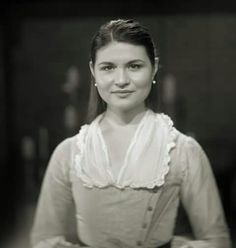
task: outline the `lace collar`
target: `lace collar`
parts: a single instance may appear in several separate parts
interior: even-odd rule
[[[131,187],[132,188],[152,188],[163,185],[165,181],[165,177],[169,171],[170,155],[171,150],[175,147],[175,142],[177,135],[177,131],[173,126],[172,120],[166,114],[157,114],[150,110],[147,110],[136,130],[135,134],[130,144],[125,157],[124,163],[121,167],[118,177],[114,180],[109,162],[108,152],[100,129],[99,122],[103,116],[103,114],[99,115],[90,125],[83,125],[80,130],[77,136],[77,153],[75,156],[74,167],[76,174],[82,181],[85,187],[97,187],[102,188],[112,186],[119,188]]]

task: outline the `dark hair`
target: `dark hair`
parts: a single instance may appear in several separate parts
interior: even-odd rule
[[[112,20],[102,25],[92,38],[90,55],[90,59],[93,65],[95,64],[97,51],[101,48],[107,45],[113,41],[124,42],[136,45],[144,46],[151,63],[154,67],[157,54],[156,48],[147,28],[143,26],[138,22],[134,20],[127,20],[120,19],[116,20]],[[92,75],[91,76],[90,95],[88,109],[87,122],[91,122],[96,116],[100,114],[106,110],[106,104],[100,96],[94,84],[94,79]],[[148,96],[145,101],[146,106],[151,109],[155,112],[157,112],[158,100],[157,84],[152,84],[151,90]]]

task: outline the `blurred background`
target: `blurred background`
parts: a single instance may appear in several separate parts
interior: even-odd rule
[[[196,138],[208,155],[216,178],[231,235],[235,240],[236,232],[236,93],[236,8],[228,1],[195,1],[175,1],[171,2],[155,1],[85,1],[15,1],[1,2],[0,13],[1,17],[0,26],[0,163],[1,167],[0,180],[1,205],[0,246],[12,248],[28,247],[28,237],[42,180],[50,155],[57,144],[67,137],[77,133],[80,126],[84,124],[88,99],[90,75],[88,66],[90,41],[93,34],[102,23],[115,18],[135,18],[148,27],[157,45],[160,58],[160,69],[157,76],[160,99],[160,110],[171,116],[179,130]]]

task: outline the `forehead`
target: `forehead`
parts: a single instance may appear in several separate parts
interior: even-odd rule
[[[145,61],[149,60],[146,50],[144,46],[130,44],[130,43],[121,42],[117,42],[113,41],[115,42],[111,42],[107,45],[99,49],[96,54],[96,62],[98,63],[104,61],[126,61],[140,59]]]

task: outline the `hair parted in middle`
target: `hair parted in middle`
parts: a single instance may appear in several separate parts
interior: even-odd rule
[[[152,38],[149,33],[148,29],[137,21],[132,19],[118,19],[116,20],[112,20],[102,25],[99,29],[94,35],[91,42],[90,59],[94,67],[95,64],[97,51],[103,47],[114,41],[127,43],[135,45],[143,46],[145,49],[152,65],[154,67],[156,62],[157,54],[157,50]],[[88,108],[87,121],[89,123],[95,119],[99,114],[103,113],[106,109],[106,104],[100,96],[95,85],[95,78],[91,75],[90,93],[89,100]],[[158,111],[158,95],[157,84],[152,84],[151,90],[148,96],[145,101],[145,105],[149,108],[156,112]]]

